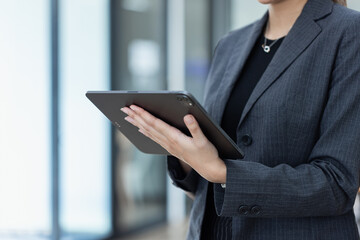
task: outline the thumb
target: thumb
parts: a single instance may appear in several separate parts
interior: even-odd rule
[[[194,117],[191,115],[189,114],[184,117],[184,121],[186,125],[190,132],[190,133],[194,139],[199,139],[206,138],[201,129],[198,123]]]

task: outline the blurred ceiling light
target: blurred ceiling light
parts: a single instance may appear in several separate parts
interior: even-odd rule
[[[129,56],[129,69],[130,73],[134,76],[143,77],[151,77],[157,74],[160,70],[160,46],[156,42],[149,40],[139,39],[135,39],[129,44],[129,48],[128,52]]]

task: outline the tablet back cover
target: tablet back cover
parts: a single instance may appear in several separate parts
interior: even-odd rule
[[[212,121],[205,111],[194,97],[190,94],[186,92],[178,92],[160,91],[152,92],[130,91],[90,91],[85,94],[91,102],[112,122],[115,127],[119,130],[141,151],[146,153],[170,155],[166,150],[156,143],[139,132],[138,128],[129,123],[124,119],[127,115],[120,110],[123,106],[129,106],[133,104],[143,108],[155,116],[159,118],[190,136],[190,135],[183,121],[183,117],[188,114],[192,114],[197,120],[202,130],[209,140],[214,144],[218,150],[220,158],[225,158],[234,159],[243,158],[243,153],[218,125]]]

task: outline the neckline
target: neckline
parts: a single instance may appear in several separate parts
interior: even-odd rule
[[[275,41],[279,41],[283,40],[286,36],[286,35],[280,38],[276,39],[270,39],[266,38],[264,34],[263,35],[263,39],[266,39],[266,41],[270,42],[270,43]]]

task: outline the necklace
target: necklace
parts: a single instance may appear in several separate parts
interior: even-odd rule
[[[271,47],[281,38],[279,38],[275,40],[269,45],[267,45],[267,39],[264,35],[264,40],[265,38],[263,45],[262,43],[262,47],[264,51],[264,52],[269,53],[271,49]]]

